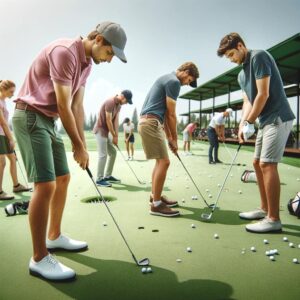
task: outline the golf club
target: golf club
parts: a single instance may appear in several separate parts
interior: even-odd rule
[[[24,183],[25,183],[27,188],[28,188],[28,183],[25,177],[20,164],[16,153],[14,149],[14,152],[16,159],[18,165],[21,173],[22,175],[22,179],[23,177]]]
[[[117,149],[118,149],[121,154],[121,156],[122,156],[124,160],[127,164],[136,178],[139,183],[143,185],[146,184],[146,183],[138,179],[138,178],[134,171],[127,160],[126,159],[122,152],[121,151],[118,145],[115,145]]]
[[[239,144],[239,145],[230,166],[223,183],[221,187],[217,196],[216,202],[211,206],[212,208],[211,213],[203,213],[201,214],[201,218],[208,220],[210,220],[212,216],[212,215],[216,208],[222,191],[225,185],[227,179],[234,163],[238,154],[239,151],[242,145],[243,144]]]
[[[196,188],[202,199],[205,203],[208,206],[206,207],[210,207],[206,200],[205,199],[197,186],[192,177],[185,166],[178,154],[176,151],[176,155],[179,160],[181,163],[183,167],[193,183]]]
[[[232,160],[233,158],[233,157],[231,153],[225,143],[224,141],[223,144],[229,155]]]
[[[148,258],[144,258],[144,259],[138,261],[135,256],[125,238],[119,226],[111,212],[105,200],[97,186],[93,178],[93,176],[91,172],[87,166],[86,170],[94,185],[100,197],[100,198],[105,205],[116,226],[124,241],[133,258],[135,262],[138,266],[146,266],[150,264],[150,260]]]

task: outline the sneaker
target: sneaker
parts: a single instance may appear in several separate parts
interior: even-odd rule
[[[257,220],[265,218],[267,214],[267,212],[260,208],[256,208],[258,209],[252,211],[239,213],[239,217],[242,219],[251,220]]]
[[[110,175],[111,176],[108,176],[104,177],[104,180],[110,183],[121,183],[121,180],[114,177]]]
[[[125,160],[129,161],[131,158],[129,155],[128,158]]]
[[[32,257],[29,264],[29,272],[31,275],[43,278],[47,280],[54,281],[70,281],[75,279],[76,275],[76,273],[71,269],[67,267],[61,263],[54,257],[50,254],[46,255],[41,261],[37,262],[35,262]]]
[[[162,195],[160,200],[164,203],[165,203],[167,207],[173,207],[178,206],[178,202],[177,201],[173,201],[168,199],[167,196],[163,195]],[[154,196],[150,195],[150,199],[149,204],[151,205],[153,202],[153,197]]]
[[[213,161],[209,161],[209,164],[215,164],[217,163]]]
[[[111,187],[112,185],[112,184],[103,179],[99,179],[101,180],[97,180],[96,183],[98,185],[104,187]]]
[[[87,243],[83,241],[80,241],[74,240],[61,234],[57,239],[53,240],[46,239],[46,246],[49,251],[61,250],[65,250],[73,252],[86,250],[88,247]]]
[[[19,183],[16,187],[13,187],[13,192],[16,193],[22,192],[26,192],[31,190],[31,188],[26,187]]]
[[[264,219],[260,221],[253,224],[250,224],[246,225],[246,231],[256,233],[279,232],[283,231],[282,230],[282,225],[280,220],[276,221],[274,221],[268,217],[265,217]]]
[[[193,154],[193,153],[188,151],[187,154],[187,156],[192,156]]]
[[[214,163],[224,163],[220,160],[218,159],[214,161],[216,162]]]
[[[0,194],[0,200],[10,200],[14,199],[14,196],[12,195],[7,194],[6,192],[2,191]]]
[[[178,216],[180,215],[179,211],[175,210],[173,210],[167,206],[163,201],[159,206],[156,207],[152,204],[151,203],[150,214],[160,216],[171,217]]]

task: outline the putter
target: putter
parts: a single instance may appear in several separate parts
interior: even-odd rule
[[[118,145],[115,145],[118,150],[123,158],[124,160],[127,164],[131,170],[137,180],[140,184],[145,185],[146,183],[140,180],[139,179],[132,168],[129,163],[126,159],[122,152],[121,151]]]
[[[194,181],[192,177],[185,166],[177,152],[176,151],[176,155],[179,160],[181,163],[183,167],[193,183],[196,188],[202,199],[205,203],[207,207],[210,207],[210,205],[209,205],[200,191],[198,187]]]
[[[206,220],[210,220],[212,216],[212,215],[216,208],[222,191],[225,185],[227,179],[235,161],[239,151],[242,145],[243,144],[239,144],[239,145],[230,166],[223,183],[220,190],[219,191],[216,201],[211,207],[212,209],[210,213],[202,213],[200,217]]]
[[[28,183],[25,177],[20,164],[16,153],[14,149],[14,152],[16,159],[18,165],[21,173],[22,175],[22,179],[23,177],[24,183],[25,183],[27,188],[28,188]]]
[[[105,200],[97,186],[93,178],[93,176],[91,172],[87,166],[86,170],[94,185],[102,201],[105,205],[116,226],[124,241],[128,249],[131,254],[133,259],[138,266],[147,266],[150,264],[150,260],[148,258],[144,258],[138,261],[135,256],[124,236],[119,226],[111,212]]]

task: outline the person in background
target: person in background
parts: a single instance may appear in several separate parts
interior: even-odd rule
[[[123,121],[124,138],[126,146],[126,148],[128,156],[128,160],[133,160],[134,158],[134,141],[135,143],[134,130],[135,126],[134,125],[129,118],[125,118],[124,123]],[[131,151],[131,156],[130,154]]]
[[[183,148],[185,156],[186,155],[192,155],[192,153],[190,149],[191,140],[193,139],[193,132],[199,127],[199,123],[198,122],[194,122],[189,124],[188,124],[183,131],[183,140],[184,144]]]
[[[117,153],[117,152],[114,146],[118,146],[119,113],[122,105],[127,104],[132,104],[132,92],[129,90],[124,90],[119,94],[106,100],[102,105],[99,112],[98,118],[95,124],[93,131],[96,137],[98,150],[98,160],[97,179],[96,181],[97,185],[105,187],[111,187],[113,183],[121,183],[120,179],[115,178],[112,174]],[[107,157],[108,155],[109,157],[107,166],[106,167]]]
[[[15,83],[9,80],[0,80],[0,200],[10,200],[14,199],[14,196],[8,194],[4,191],[2,186],[3,182],[4,171],[6,164],[5,156],[9,159],[10,163],[10,172],[13,183],[13,192],[15,193],[29,191],[31,188],[26,187],[19,183],[17,173],[16,160],[16,156],[14,152],[15,146],[15,142],[11,131],[8,123],[9,117],[9,113],[7,109],[5,101],[13,96],[15,91]]]
[[[219,160],[218,156],[219,140],[223,142],[225,141],[225,118],[231,116],[232,114],[232,110],[231,108],[227,108],[224,112],[216,113],[212,118],[209,124],[209,126],[207,130],[207,134],[210,145],[208,153],[209,160],[209,164],[212,164],[221,163],[223,162]]]

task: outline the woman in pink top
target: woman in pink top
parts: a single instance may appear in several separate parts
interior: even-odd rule
[[[185,155],[192,155],[191,151],[190,150],[190,143],[192,139],[193,133],[196,128],[199,127],[199,123],[195,122],[194,122],[187,125],[183,132],[183,139],[184,145],[183,149],[185,153]]]
[[[4,170],[6,163],[5,157],[9,158],[10,164],[10,171],[13,183],[13,192],[17,192],[28,191],[29,189],[25,187],[18,182],[16,164],[16,157],[14,153],[15,144],[12,133],[9,128],[8,120],[9,114],[5,102],[7,98],[11,98],[14,94],[15,90],[15,85],[13,81],[7,80],[0,80],[0,200],[9,200],[14,199],[14,196],[8,194],[3,191],[2,186]]]

